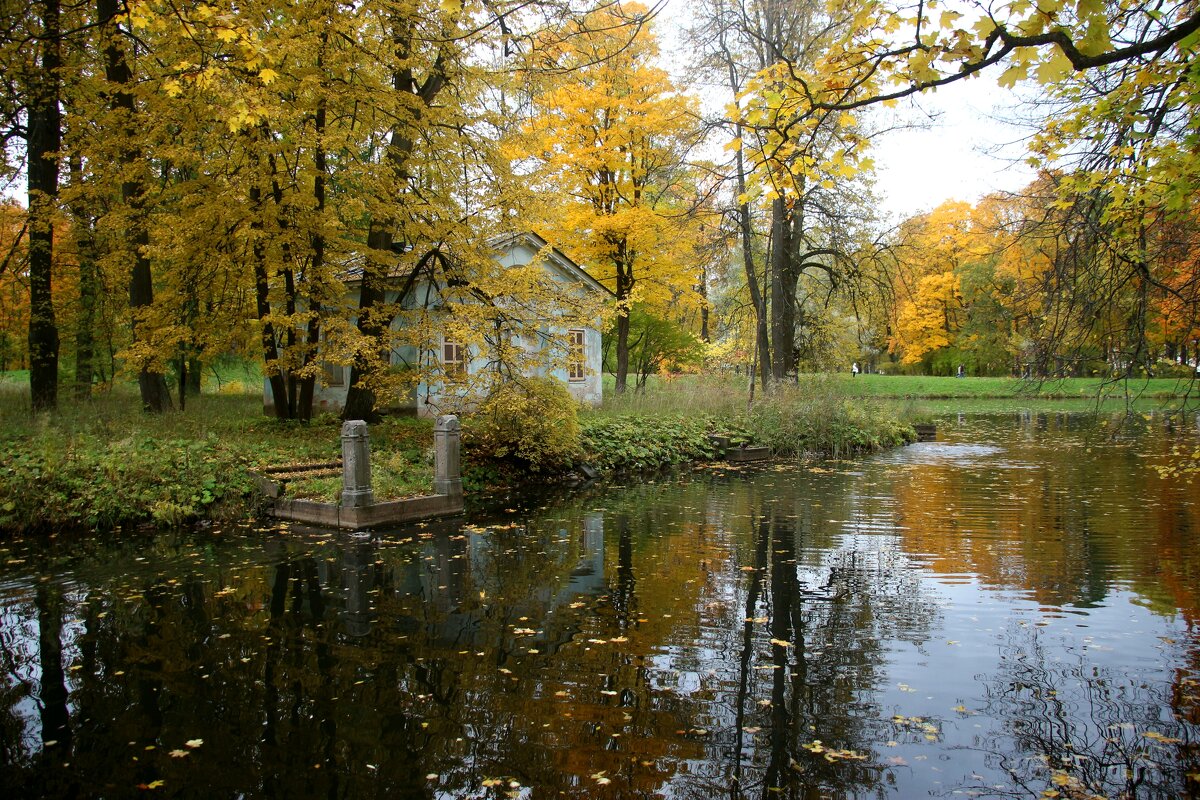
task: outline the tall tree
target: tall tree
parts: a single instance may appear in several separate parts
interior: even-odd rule
[[[711,0],[700,7],[692,34],[701,55],[701,68],[722,80],[731,98],[723,118],[713,122],[733,154],[729,168],[733,213],[742,232],[742,253],[751,303],[757,315],[758,353],[764,389],[798,368],[797,336],[805,318],[799,311],[800,278],[808,271],[821,270],[830,288],[841,289],[850,284],[856,267],[850,242],[860,238],[854,229],[869,221],[867,192],[854,179],[869,172],[871,164],[865,153],[870,134],[852,114],[815,113],[787,99],[788,77],[815,69],[851,23],[846,13],[831,13],[820,3],[755,2],[751,0]]]
[[[533,98],[527,152],[539,162],[550,202],[542,214],[547,231],[616,294],[615,390],[624,393],[630,366],[630,312],[636,302],[660,309],[679,303],[697,306],[705,301],[696,294],[697,271],[690,257],[695,236],[684,191],[688,152],[695,139],[696,104],[678,92],[664,70],[654,65],[658,50],[650,28],[643,23],[646,8],[632,4],[606,6],[583,20],[562,48],[557,41],[542,53],[570,77]]]
[[[36,65],[28,72],[26,149],[27,155],[29,226],[28,234],[30,303],[29,326],[29,355],[31,401],[34,411],[55,409],[57,402],[59,339],[52,294],[51,273],[54,260],[54,224],[59,183],[59,152],[62,133],[60,105],[62,38],[59,0],[39,0],[33,5],[37,18],[33,36]]]
[[[129,260],[129,300],[135,344],[149,337],[148,313],[154,302],[154,288],[150,257],[148,253],[149,239],[147,220],[145,173],[147,165],[138,144],[142,134],[140,116],[133,91],[133,76],[126,50],[127,33],[119,26],[123,13],[116,0],[97,0],[97,25],[101,34],[104,57],[104,68],[112,112],[111,125],[119,141],[117,160],[121,167],[121,199],[125,216],[124,256]],[[135,351],[141,400],[144,410],[159,413],[172,409],[172,402],[159,359],[145,348]]]

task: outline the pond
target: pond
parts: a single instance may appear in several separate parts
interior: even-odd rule
[[[941,417],[937,440],[855,461],[774,464],[739,470],[719,465],[428,525],[363,537],[298,529],[217,529],[10,541],[0,547],[0,789],[5,797],[172,797],[665,798],[1036,797],[1200,797],[1200,486],[1159,475],[1174,446],[1197,443],[1199,419],[1177,426],[1155,416],[1118,429],[1085,415],[1031,413]]]

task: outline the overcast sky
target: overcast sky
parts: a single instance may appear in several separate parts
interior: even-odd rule
[[[897,111],[897,122],[921,127],[889,131],[874,142],[873,153],[877,167],[877,186],[885,211],[899,218],[933,208],[949,198],[973,202],[993,191],[1018,191],[1034,179],[1034,172],[1025,162],[1028,127],[1019,123],[1020,113],[1015,95],[997,86],[991,76],[987,75],[942,87],[935,93],[924,93],[913,103]]]
[[[996,85],[993,75],[986,73],[969,80],[957,82],[902,103],[892,111],[878,112],[881,125],[897,127],[872,141],[872,153],[876,166],[876,185],[883,214],[895,222],[953,199],[973,202],[993,191],[1017,191],[1032,181],[1034,172],[1024,161],[1026,152],[1023,140],[1030,129],[1017,123],[1016,96]],[[659,37],[664,64],[678,85],[686,84],[685,69],[691,54],[678,43],[680,26],[688,24],[688,0],[667,0],[664,10],[657,17],[654,30]],[[704,87],[692,87],[704,95]],[[728,102],[720,92],[721,103]]]

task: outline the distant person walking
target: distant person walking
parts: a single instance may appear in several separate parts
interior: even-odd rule
[[[957,372],[956,377],[959,378],[965,378],[965,371],[963,365],[959,364],[957,368]]]
[[[852,365],[851,373],[852,371],[852,376],[856,377],[859,374],[860,370],[859,364],[855,361]]]

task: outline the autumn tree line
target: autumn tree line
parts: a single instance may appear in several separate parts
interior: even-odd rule
[[[854,359],[943,373],[962,363],[976,373],[1131,374],[1198,357],[1196,212],[1200,15],[1196,3],[1077,0],[991,4],[890,3],[873,0],[700,0],[680,32],[688,62],[672,80],[658,48],[664,6],[605,0],[422,0],[191,2],[168,0],[0,0],[0,125],[5,145],[2,177],[15,199],[0,205],[0,370],[28,366],[32,408],[53,410],[61,387],[82,398],[113,379],[136,378],[145,409],[164,411],[198,390],[203,366],[228,353],[261,362],[282,417],[307,419],[324,362],[351,366],[346,415],[365,418],[419,381],[440,375],[438,341],[454,339],[486,359],[492,384],[571,352],[552,332],[603,317],[617,392],[637,387],[648,373],[699,361],[746,368],[764,391],[809,369],[843,368]],[[880,108],[987,69],[1037,92],[1044,121],[1029,150],[1040,178],[1023,193],[945,206],[892,227],[876,215],[870,144],[886,132]],[[563,294],[535,268],[502,269],[491,255],[496,236],[534,229],[613,291],[604,307]],[[545,343],[531,354],[525,333]]]

